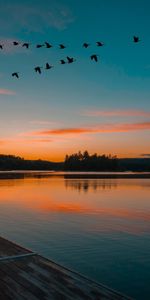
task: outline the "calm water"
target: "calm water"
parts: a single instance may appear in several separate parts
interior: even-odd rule
[[[74,179],[66,179],[62,176],[52,176],[42,177],[36,178],[32,177],[21,179],[0,179],[0,234],[5,237],[15,241],[40,253],[68,267],[76,270],[102,283],[120,291],[137,299],[143,300],[150,299],[150,179],[83,179],[78,178]]]

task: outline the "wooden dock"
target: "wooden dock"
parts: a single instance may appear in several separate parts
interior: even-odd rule
[[[128,300],[129,298],[118,293],[75,272],[61,266],[43,257],[36,253],[15,244],[5,239],[0,237],[0,300],[72,300]]]

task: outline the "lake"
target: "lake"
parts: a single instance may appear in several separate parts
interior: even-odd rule
[[[75,270],[95,280],[134,298],[140,300],[146,300],[150,299],[150,179],[136,178],[135,179],[95,178],[91,176],[80,178],[61,174],[41,173],[37,176],[33,173],[28,176],[21,176],[19,174],[13,178],[0,179],[0,235],[31,249],[65,266]]]

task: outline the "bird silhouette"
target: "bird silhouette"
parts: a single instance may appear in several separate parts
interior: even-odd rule
[[[98,55],[96,54],[94,54],[90,56],[91,60],[95,60],[93,61],[98,62]]]
[[[46,63],[46,65],[45,69],[48,70],[52,68],[54,67],[51,65],[48,64],[50,63]]]
[[[83,43],[83,47],[86,48],[87,48],[91,45],[87,43]]]
[[[19,42],[14,41],[13,44],[15,46],[19,45]]]
[[[59,48],[61,49],[65,49],[67,47],[62,44],[59,44]]]
[[[19,78],[18,72],[14,72],[13,74],[12,72],[12,76],[18,78]]]
[[[105,44],[102,42],[98,42],[100,41],[96,42],[96,43],[98,47],[101,47]]]
[[[3,45],[0,44],[0,49],[3,49]]]
[[[46,48],[51,48],[53,46],[47,42],[45,42],[46,46]]]
[[[36,48],[40,48],[44,46],[43,44],[40,44],[36,45]]]
[[[28,49],[30,44],[29,43],[25,43],[21,46],[24,47],[26,47]]]
[[[41,68],[43,68],[38,66],[34,68],[35,72],[41,74]]]
[[[75,60],[75,59],[71,57],[71,58],[67,56],[67,59],[69,64],[74,62]]]
[[[133,41],[134,43],[138,43],[140,41],[139,37],[135,36],[133,36]]]
[[[65,60],[62,60],[61,58],[60,63],[62,64],[66,64]]]

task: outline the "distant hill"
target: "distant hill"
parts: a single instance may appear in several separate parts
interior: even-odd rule
[[[126,158],[122,159],[118,159],[118,168],[122,171],[127,171],[125,170],[132,171],[143,171],[147,172],[145,171],[150,171],[150,158]]]
[[[59,163],[42,160],[26,160],[23,158],[16,156],[10,155],[6,155],[0,154],[0,170],[62,170],[63,167],[63,163]]]

